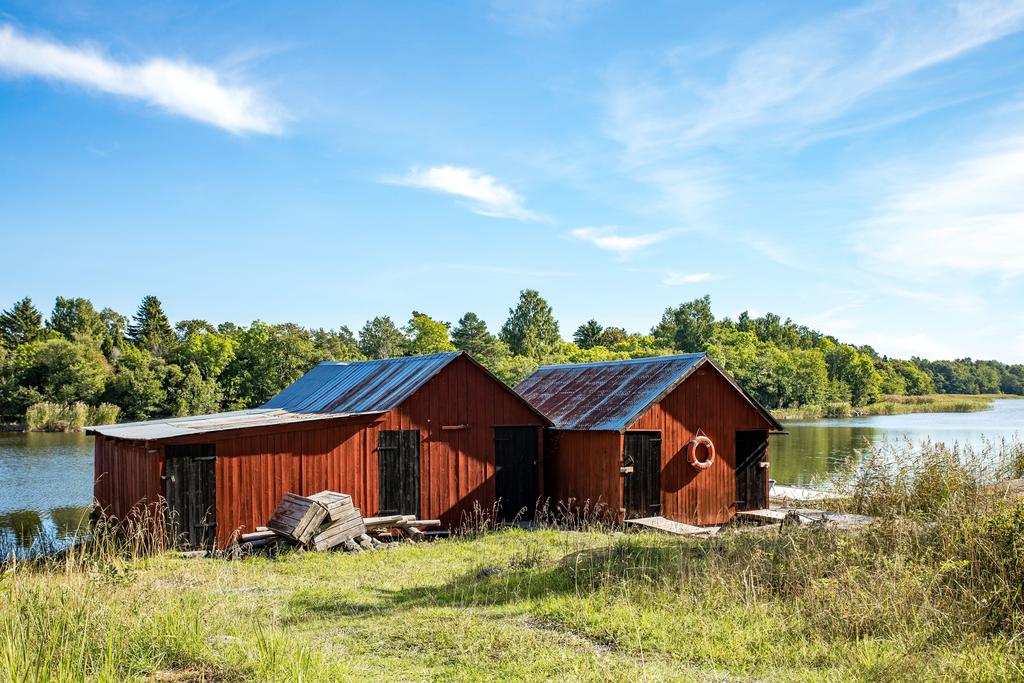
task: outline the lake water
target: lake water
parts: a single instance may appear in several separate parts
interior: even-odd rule
[[[0,547],[25,547],[41,534],[58,541],[67,540],[87,525],[92,497],[93,465],[93,437],[80,433],[22,433],[0,432]]]
[[[771,477],[781,484],[806,485],[822,479],[838,467],[856,460],[867,444],[908,438],[916,442],[929,438],[934,441],[979,445],[985,440],[1024,439],[1024,400],[1000,399],[993,402],[992,410],[974,413],[930,413],[785,423],[790,435],[771,437]],[[92,496],[93,464],[93,437],[78,433],[69,434],[0,432],[0,546],[25,546],[42,533],[58,541],[70,539],[87,522]]]
[[[832,472],[848,463],[855,463],[869,443],[897,442],[906,439],[918,443],[927,439],[948,444],[957,443],[978,448],[986,442],[998,442],[1002,440],[1024,440],[1024,399],[995,399],[990,410],[971,413],[925,413],[807,421],[783,423],[790,435],[772,437],[770,442],[771,476],[778,484],[807,485],[826,478]]]

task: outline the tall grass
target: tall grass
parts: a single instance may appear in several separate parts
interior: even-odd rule
[[[686,596],[671,600],[679,610],[692,610],[697,605],[717,605],[719,610],[768,608],[788,617],[800,638],[854,642],[880,638],[913,652],[939,646],[953,650],[981,642],[1017,643],[1016,657],[1024,653],[1019,643],[1024,637],[1024,499],[1006,499],[988,485],[1011,462],[1020,462],[1022,445],[999,443],[976,450],[926,442],[916,447],[909,443],[887,444],[868,453],[864,461],[835,485],[846,497],[832,504],[839,510],[873,515],[876,521],[859,532],[822,526],[784,527],[768,533],[750,534],[735,528],[710,541],[653,545],[627,538],[565,566],[582,595],[598,590],[614,601],[645,601],[660,596]],[[641,615],[649,611],[643,604],[628,607]],[[1009,662],[1010,670],[1024,677],[1024,670]]]
[[[467,518],[466,533],[455,542],[416,543],[380,553],[284,555],[274,559],[172,561],[164,554],[159,522],[144,513],[122,525],[100,524],[89,543],[60,556],[10,565],[0,580],[0,671],[17,680],[137,679],[163,670],[193,680],[483,679],[488,672],[469,668],[483,651],[508,667],[550,656],[543,678],[615,678],[599,667],[603,661],[629,662],[617,680],[669,678],[685,666],[693,678],[755,680],[1002,680],[1024,678],[1024,500],[1009,499],[989,484],[1024,464],[1024,448],[1018,443],[993,442],[977,449],[897,442],[875,448],[833,483],[844,497],[830,503],[839,510],[873,515],[872,525],[851,531],[824,526],[729,527],[710,539],[681,539],[664,535],[604,533],[602,506],[571,506],[539,512],[540,532],[495,529],[496,510],[479,509]],[[359,669],[351,668],[350,652],[362,646]],[[567,651],[588,656],[566,669]],[[410,659],[426,668],[397,671]],[[237,592],[257,586],[270,587],[259,593]]]
[[[87,425],[111,424],[116,422],[119,416],[120,408],[114,405],[105,403],[95,406],[91,406],[79,401],[72,403],[41,402],[31,405],[27,410],[25,416],[26,430],[31,431],[78,431]]]

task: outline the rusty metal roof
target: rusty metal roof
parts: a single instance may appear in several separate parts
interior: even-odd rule
[[[711,363],[777,430],[782,428],[769,412],[703,353],[679,355],[606,362],[544,366],[517,385],[516,391],[553,422],[554,428],[566,430],[592,430],[625,431],[653,405],[662,399],[702,364]]]
[[[396,407],[457,357],[461,352],[452,352],[417,356],[355,362],[326,362],[319,364],[259,408],[206,415],[87,427],[88,433],[128,439],[155,440],[242,428],[283,425],[291,423],[385,413]]]

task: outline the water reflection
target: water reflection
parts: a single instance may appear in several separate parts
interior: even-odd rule
[[[771,477],[781,484],[806,485],[824,480],[841,468],[858,463],[861,454],[868,445],[909,440],[915,443],[927,440],[949,444],[957,443],[979,448],[987,441],[1012,440],[1024,437],[1024,399],[1000,399],[993,402],[992,410],[975,413],[926,413],[790,423],[785,426],[790,435],[773,437],[771,441]]]
[[[43,519],[37,511],[25,510],[17,510],[0,515],[0,528],[8,531],[17,545],[26,547],[44,531]]]
[[[5,557],[10,550],[23,550],[31,546],[33,539],[44,538],[47,548],[59,547],[80,536],[88,527],[88,516],[91,509],[93,469],[93,438],[81,433],[65,434],[31,433],[0,433],[0,547],[0,551]]]

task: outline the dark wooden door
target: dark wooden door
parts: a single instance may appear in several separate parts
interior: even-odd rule
[[[538,439],[537,427],[495,427],[495,471],[496,493],[499,506],[498,517],[500,521],[509,522],[517,520],[532,520],[539,494]]]
[[[420,439],[418,430],[381,430],[378,439],[379,501],[379,515],[409,514],[419,516],[420,512]]]
[[[660,488],[661,470],[661,437],[659,433],[640,432],[625,434],[623,466],[633,470],[624,474],[624,505],[627,519],[657,516],[661,514],[661,492]]]
[[[173,545],[197,548],[213,547],[216,539],[216,467],[215,446],[211,444],[169,446],[165,448],[165,496],[167,503],[167,525]]]
[[[761,465],[767,458],[768,433],[760,429],[757,431],[736,431],[736,505],[737,511],[755,510],[768,508],[767,469]]]

